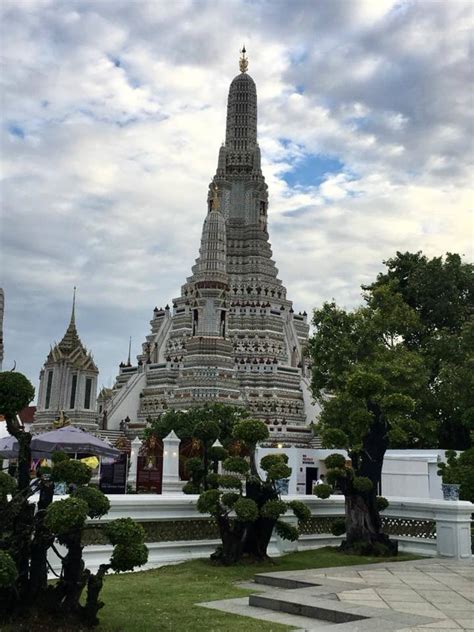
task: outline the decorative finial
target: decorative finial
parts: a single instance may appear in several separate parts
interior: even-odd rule
[[[220,209],[220,203],[218,191],[219,191],[217,184],[214,184],[213,190],[212,203],[212,207],[211,205],[212,210],[219,211]]]
[[[131,344],[132,338],[130,335],[129,344],[128,355],[128,359],[127,366],[131,366]]]
[[[74,286],[73,291],[73,300],[71,318],[71,323],[75,323],[75,309],[76,291],[76,286]]]
[[[246,50],[245,45],[244,43],[243,47],[240,52],[241,52],[241,56],[239,62],[240,71],[243,73],[247,72],[248,68],[248,59],[246,56]]]

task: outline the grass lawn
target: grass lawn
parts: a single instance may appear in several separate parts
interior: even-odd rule
[[[196,606],[200,602],[247,596],[250,591],[235,587],[234,582],[250,580],[256,573],[342,566],[399,560],[416,559],[416,556],[402,555],[392,559],[345,555],[330,547],[295,553],[276,558],[272,562],[256,565],[243,564],[232,567],[215,567],[207,560],[196,560],[153,570],[128,574],[107,576],[101,596],[106,605],[100,612],[101,625],[98,629],[102,632],[141,632],[156,631],[191,632],[281,632],[292,629],[287,626],[228,614]]]

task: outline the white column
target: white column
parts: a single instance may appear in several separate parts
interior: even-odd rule
[[[136,491],[137,487],[137,468],[139,452],[142,445],[141,441],[137,436],[131,443],[131,451],[129,467],[128,475],[127,480],[127,485],[131,486],[132,491]]]
[[[221,448],[223,447],[221,443],[217,438],[216,440],[213,444],[212,447],[217,447]],[[222,461],[218,461],[218,474],[222,474],[222,469],[223,469],[222,465]]]
[[[470,559],[472,555],[471,548],[471,515],[474,510],[474,505],[466,501],[443,501],[444,507],[436,510],[437,552],[439,556],[457,559]]]
[[[179,479],[179,453],[180,439],[172,430],[163,440],[163,468],[162,491],[163,494],[177,493],[182,493],[183,482]]]

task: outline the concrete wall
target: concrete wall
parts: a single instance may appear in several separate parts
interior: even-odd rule
[[[418,521],[436,521],[437,537],[423,537],[397,536],[401,550],[422,555],[438,555],[450,558],[467,559],[471,558],[470,523],[474,505],[464,501],[439,501],[411,498],[389,498],[390,505],[383,515],[389,518],[400,518]],[[107,516],[99,520],[90,520],[92,524],[103,523],[117,518],[130,517],[139,521],[157,521],[194,520],[206,518],[196,510],[198,496],[181,494],[165,495],[138,495],[110,495],[111,508]],[[147,569],[200,557],[208,557],[214,550],[219,540],[182,540],[178,541],[164,541],[147,543],[149,550]],[[329,545],[337,545],[342,538],[326,534],[312,534],[301,536],[298,542],[287,542],[274,535],[269,546],[269,555],[276,556],[295,550],[313,549]],[[334,495],[325,501],[312,496],[291,496],[286,500],[298,499],[306,503],[313,516],[318,518],[344,516],[344,497]],[[94,571],[109,559],[112,549],[111,545],[89,545],[84,548],[84,558],[87,567]],[[51,550],[50,563],[57,572],[60,568],[59,559]],[[294,523],[295,517],[289,512],[282,518]]]
[[[444,450],[388,450],[385,456],[382,474],[382,495],[387,496],[410,497],[432,499],[442,499],[441,478],[437,474],[439,460],[445,460]],[[292,469],[292,475],[289,482],[288,494],[305,494],[306,480],[306,469],[309,467],[318,468],[318,475],[326,473],[324,459],[331,454],[338,453],[347,456],[345,450],[291,448],[257,448],[257,461],[267,454],[274,453],[285,453],[289,459],[288,464]]]

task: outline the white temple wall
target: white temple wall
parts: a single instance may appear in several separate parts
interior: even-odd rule
[[[438,463],[445,460],[444,450],[433,450],[388,450],[385,455],[382,473],[382,495],[387,496],[412,497],[430,499],[443,499],[441,477],[437,475]],[[292,473],[289,483],[288,493],[305,494],[307,480],[310,473],[306,468],[316,468],[318,477],[326,473],[325,458],[331,454],[337,453],[347,456],[347,452],[343,450],[329,449],[319,449],[283,448],[257,448],[257,464],[265,454],[276,453],[285,453],[289,459],[288,465],[292,468]],[[264,475],[262,470],[259,474]]]
[[[140,395],[146,384],[146,373],[144,372],[132,376],[128,382],[121,388],[115,396],[112,402],[112,407],[109,411],[107,421],[107,428],[110,430],[116,430],[120,429],[120,422],[128,416],[133,424],[137,421],[137,412],[140,407]]]

